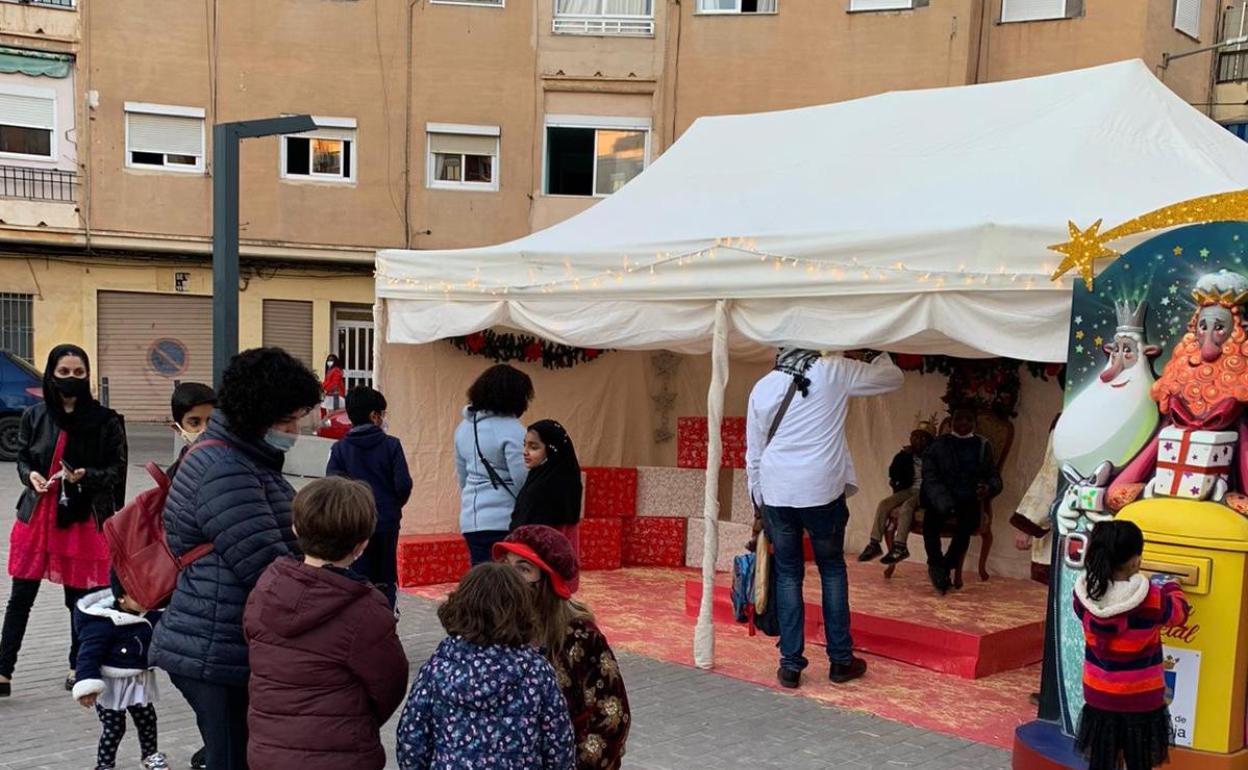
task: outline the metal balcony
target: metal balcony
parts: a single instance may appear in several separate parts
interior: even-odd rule
[[[1224,83],[1248,80],[1248,50],[1238,50],[1236,51],[1226,51],[1219,54],[1217,82]]]
[[[78,174],[72,171],[0,165],[0,198],[12,198],[39,201],[74,203],[76,199],[76,188],[78,184]]]
[[[553,32],[557,34],[610,36],[654,37],[655,23],[653,17],[600,15],[579,15],[558,13],[553,20]]]

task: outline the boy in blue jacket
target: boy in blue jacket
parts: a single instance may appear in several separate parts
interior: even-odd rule
[[[372,489],[378,513],[376,529],[366,549],[351,569],[365,577],[382,591],[393,610],[396,602],[397,580],[397,548],[402,509],[410,497],[413,486],[401,441],[385,433],[385,418],[387,403],[382,393],[370,387],[360,386],[351,390],[346,397],[346,410],[354,428],[332,447],[326,471],[327,476],[337,475],[364,482]]]

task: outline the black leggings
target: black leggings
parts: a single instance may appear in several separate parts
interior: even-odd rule
[[[121,742],[126,732],[126,711],[106,709],[97,704],[96,708],[102,730],[97,753],[97,768],[115,768],[116,755]],[[141,751],[141,759],[145,759],[158,752],[157,733],[157,714],[153,704],[129,706],[128,711],[133,720],[138,731]]]
[[[14,578],[0,634],[0,676],[11,678],[21,649],[31,610],[35,601],[42,581]],[[77,629],[73,621],[73,611],[78,600],[96,589],[80,589],[64,586],[64,602],[70,614],[71,643],[68,659],[70,669],[75,669],[79,643]]]

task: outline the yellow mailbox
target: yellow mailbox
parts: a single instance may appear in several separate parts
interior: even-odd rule
[[[1162,638],[1166,648],[1166,681],[1177,748],[1208,754],[1202,759],[1191,756],[1175,760],[1184,765],[1195,759],[1194,767],[1248,767],[1248,753],[1245,749],[1245,709],[1248,696],[1248,518],[1218,503],[1158,497],[1129,504],[1118,517],[1138,524],[1146,539],[1142,568],[1149,573],[1164,573],[1177,576],[1193,609],[1184,626],[1164,629]]]

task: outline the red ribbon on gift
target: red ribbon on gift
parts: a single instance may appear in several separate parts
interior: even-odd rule
[[[1173,475],[1169,496],[1177,496],[1184,473],[1197,473],[1205,475],[1211,475],[1228,476],[1231,468],[1230,464],[1218,466],[1203,467],[1190,465],[1184,462],[1186,458],[1191,445],[1191,439],[1193,431],[1183,429],[1178,456],[1179,462],[1157,461],[1157,468],[1172,471]]]

